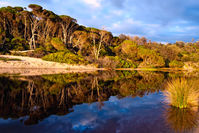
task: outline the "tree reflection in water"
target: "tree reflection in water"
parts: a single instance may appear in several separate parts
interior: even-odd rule
[[[13,77],[0,77],[0,113],[1,117],[5,119],[10,118],[17,118],[25,116],[29,116],[24,121],[25,125],[35,124],[52,114],[64,115],[72,111],[72,107],[77,104],[98,102],[99,109],[103,107],[103,101],[107,101],[110,96],[115,96],[122,97],[131,95],[135,97],[138,96],[142,96],[146,94],[156,92],[160,89],[157,85],[163,82],[164,78],[158,78],[164,74],[154,74],[153,79],[149,79],[151,80],[150,85],[147,81],[145,77],[141,76],[135,72],[129,72],[108,72],[104,73],[100,72],[93,74],[79,74],[75,73],[62,75],[36,76],[37,77],[21,77],[17,78]],[[147,76],[147,74],[144,75]]]
[[[142,97],[149,94],[162,91],[164,83],[169,79],[169,75],[164,73],[150,72],[119,71],[115,72],[115,71],[108,72],[110,71],[101,72],[91,73],[93,74],[87,73],[82,74],[75,73],[55,75],[49,75],[26,77],[0,76],[0,117],[6,119],[10,118],[14,119],[19,117],[23,123],[27,125],[37,124],[38,122],[43,120],[51,115],[65,115],[73,111],[73,106],[85,103],[90,103],[97,102],[98,108],[99,110],[103,108],[104,102],[108,100],[112,96],[117,96],[117,98],[122,98],[127,96],[138,97]],[[168,112],[174,112],[169,110]]]

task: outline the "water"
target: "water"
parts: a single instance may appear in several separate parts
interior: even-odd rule
[[[4,75],[0,76],[0,131],[3,133],[17,132],[22,133],[46,133],[56,132],[59,133],[77,133],[81,132],[96,133],[163,133],[182,132],[195,133],[199,132],[198,117],[198,111],[184,111],[173,108],[167,105],[163,93],[165,84],[168,80],[184,76],[197,81],[199,78],[196,73],[193,75],[183,73],[153,72],[120,71],[114,72],[103,71],[105,72],[87,73],[75,73],[59,75],[25,76],[27,77]]]

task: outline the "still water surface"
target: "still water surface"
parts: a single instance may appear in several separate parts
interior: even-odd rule
[[[119,71],[115,72],[103,71],[92,73],[74,73],[58,75],[26,76],[28,77],[1,75],[0,78],[0,132],[4,133],[36,133],[57,133],[77,133],[81,132],[96,133],[169,133],[176,132],[199,133],[198,115],[198,111],[185,110],[181,110],[168,106],[163,95],[164,87],[168,80],[174,79],[184,76],[196,82],[199,81],[199,77],[196,73],[191,75],[186,73],[151,72],[145,71]]]

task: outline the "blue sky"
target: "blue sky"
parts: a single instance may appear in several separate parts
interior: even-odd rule
[[[65,14],[77,19],[78,23],[86,26],[100,28],[104,27],[115,35],[123,34],[132,35],[144,36],[153,41],[162,42],[168,42],[183,41],[187,42],[192,40],[192,38],[199,40],[199,0],[0,0],[0,7],[9,5],[14,6],[22,6],[27,7],[31,3],[38,4],[49,10],[51,10],[60,15]]]

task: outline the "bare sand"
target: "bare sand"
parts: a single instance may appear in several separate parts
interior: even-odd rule
[[[54,69],[46,68],[48,69],[42,69],[26,68],[22,68],[24,69],[18,68],[20,69],[16,68],[0,68],[0,75],[14,75],[18,76],[16,75],[21,76],[36,76],[43,75],[58,74],[74,73],[92,73],[96,71],[96,70],[89,69],[85,70],[69,70],[60,68]]]
[[[4,73],[11,74],[30,75],[34,75],[53,74],[63,73],[76,72],[90,72],[98,70],[102,70],[95,67],[96,66],[88,65],[73,65],[62,63],[53,62],[47,61],[41,60],[43,59],[29,57],[19,56],[4,55],[0,55],[0,57],[9,58],[20,59],[20,61],[0,61],[0,74],[6,74]]]

